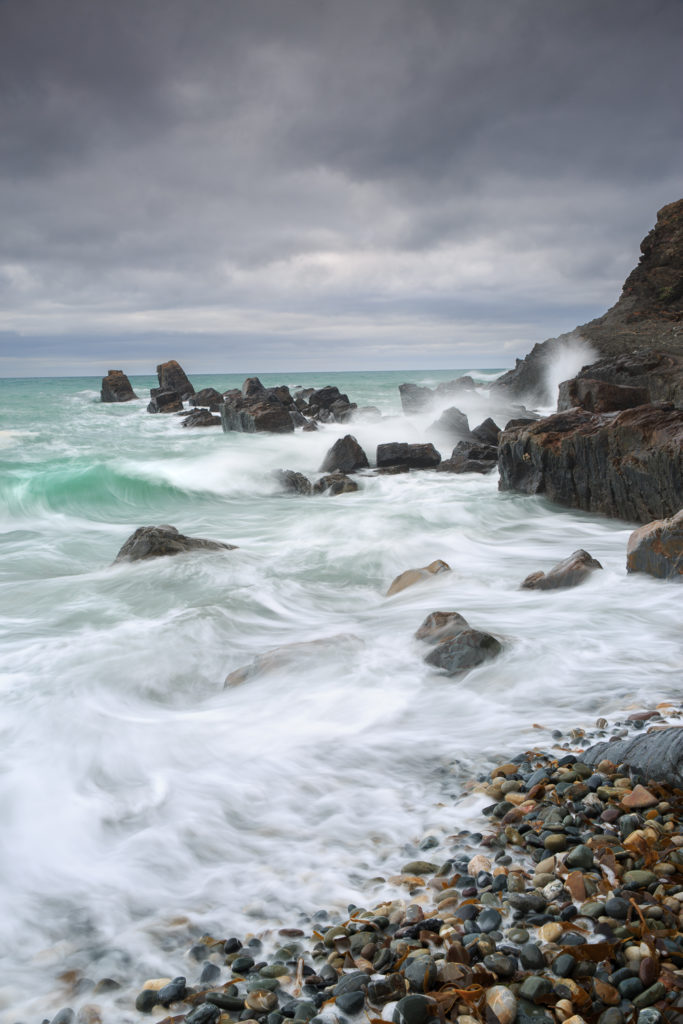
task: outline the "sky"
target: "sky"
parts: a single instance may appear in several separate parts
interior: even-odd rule
[[[600,315],[615,302],[660,207],[683,196],[682,0],[0,0],[0,376],[99,375],[114,367],[131,374],[151,373],[160,361],[177,358],[190,373],[505,367],[543,340]]]

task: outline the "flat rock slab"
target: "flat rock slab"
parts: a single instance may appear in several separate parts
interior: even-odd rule
[[[183,535],[174,527],[169,525],[140,527],[128,538],[116,556],[114,562],[145,560],[151,558],[175,555],[194,550],[235,550],[235,545],[199,538],[194,538]]]
[[[632,739],[601,742],[591,747],[582,754],[579,759],[589,765],[596,765],[605,760],[618,764],[624,764],[636,771],[646,779],[667,783],[679,788],[683,788],[683,727],[675,726],[656,730]]]
[[[579,548],[566,559],[556,565],[546,573],[539,570],[527,576],[520,586],[524,589],[533,589],[544,590],[575,587],[580,584],[597,569],[602,569],[602,565],[587,552]]]
[[[644,572],[661,579],[683,581],[683,508],[669,519],[654,521],[634,531],[629,538],[627,549],[627,569],[628,573]]]

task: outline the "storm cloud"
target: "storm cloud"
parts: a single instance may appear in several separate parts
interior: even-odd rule
[[[100,373],[111,365],[148,373],[160,359],[179,357],[191,371],[507,366],[534,343],[598,315],[614,302],[659,207],[682,196],[681,45],[683,14],[679,0],[319,0],[0,0],[0,375]]]

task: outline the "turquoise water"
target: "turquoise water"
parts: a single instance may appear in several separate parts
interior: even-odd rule
[[[452,795],[494,757],[533,743],[552,743],[551,729],[590,724],[601,714],[616,720],[627,708],[680,697],[680,612],[666,583],[625,573],[625,547],[632,525],[551,507],[545,500],[498,492],[496,474],[361,476],[359,492],[332,498],[281,494],[271,471],[288,467],[315,477],[332,441],[351,430],[372,459],[378,442],[432,440],[445,456],[451,449],[432,427],[440,409],[409,418],[402,414],[397,385],[407,379],[432,386],[466,371],[427,372],[263,376],[264,384],[336,385],[358,404],[379,407],[383,418],[285,436],[225,434],[219,429],[184,430],[178,417],[145,413],[152,377],[132,379],[140,400],[122,405],[101,405],[98,378],[0,381],[0,789],[2,878],[0,882],[0,1022],[39,1021],[64,1006],[96,1001],[106,1022],[134,1021],[133,996],[146,977],[192,974],[182,953],[204,929],[224,936],[297,923],[300,913],[380,900],[391,888],[372,879],[391,876],[426,833],[440,838],[476,818],[477,802],[454,805]],[[455,682],[427,667],[414,633],[428,612],[454,609],[504,642],[504,654]],[[116,553],[135,527],[170,522],[183,532],[236,544],[238,549],[112,566]],[[538,593],[518,590],[528,572],[549,567],[582,546],[605,567],[576,591]],[[440,557],[453,570],[387,599],[385,593],[395,575]],[[60,977],[66,971],[120,981],[118,995],[74,994]],[[262,671],[237,688],[224,688],[225,676],[275,648],[285,648]],[[459,402],[473,426],[490,413],[501,423],[509,411],[490,404],[486,394]],[[194,386],[239,387],[243,377],[196,376]],[[485,384],[497,373],[472,374]]]

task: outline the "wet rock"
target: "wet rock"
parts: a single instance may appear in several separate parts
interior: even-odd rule
[[[465,439],[470,437],[470,432],[468,419],[466,415],[456,407],[452,407],[445,410],[437,420],[433,423],[429,429],[430,431],[436,431],[446,436],[450,439]]]
[[[450,458],[442,462],[436,467],[438,472],[462,473],[469,472],[488,473],[497,467],[498,451],[497,447],[477,442],[463,440],[456,445]]]
[[[354,492],[359,490],[359,485],[349,477],[342,473],[337,472],[325,475],[318,480],[313,486],[313,493],[334,496],[341,494]]]
[[[366,455],[356,438],[350,434],[338,439],[329,450],[319,471],[325,473],[339,472],[345,474],[352,473],[370,466]]]
[[[51,1024],[71,1024],[75,1019],[75,1013],[69,1006],[60,1010],[52,1019]]]
[[[223,401],[223,395],[214,388],[210,387],[201,390],[192,395],[188,400],[189,405],[196,407],[205,407],[212,411],[216,412]]]
[[[556,565],[546,573],[540,570],[527,576],[520,586],[524,589],[531,589],[544,590],[573,587],[578,585],[588,578],[593,571],[602,568],[601,564],[583,549],[578,549],[567,558]]]
[[[459,674],[495,657],[501,652],[502,646],[496,638],[489,634],[471,628],[462,631],[453,638],[440,643],[423,659],[429,664],[442,670],[449,676]]]
[[[430,579],[432,576],[441,574],[450,571],[450,566],[441,559],[437,559],[425,567],[417,569],[410,569],[403,572],[393,580],[385,596],[391,596],[417,583]]]
[[[158,1003],[163,1006],[167,1007],[176,1002],[182,1001],[187,993],[186,982],[186,978],[181,976],[174,979],[169,983],[160,988],[156,994]]]
[[[152,414],[181,412],[183,408],[182,401],[179,395],[176,391],[162,389],[151,389],[150,394],[150,401],[147,407],[147,412]]]
[[[399,386],[399,391],[403,412],[407,415],[423,411],[432,405],[435,396],[433,391],[429,388],[420,386],[413,383],[404,383]]]
[[[363,991],[353,991],[342,994],[336,998],[336,1008],[341,1011],[352,1015],[360,1012],[363,1008],[365,1001],[365,997]]]
[[[445,612],[437,611],[428,615],[416,632],[414,638],[431,643],[437,643],[451,639],[464,630],[470,628],[466,619],[457,612]]]
[[[292,433],[296,427],[289,408],[294,403],[283,404],[273,391],[261,391],[250,391],[246,397],[239,393],[224,396],[224,401],[220,408],[221,421],[224,432],[234,431],[248,433],[262,432],[275,433]]]
[[[311,481],[303,474],[292,470],[276,470],[273,474],[284,491],[303,495],[308,495],[312,494],[313,488]]]
[[[433,1015],[436,1004],[434,1000],[419,994],[412,994],[404,997],[397,1002],[392,1017],[393,1024],[426,1024],[427,1020]]]
[[[124,561],[136,561],[157,557],[170,556],[197,550],[209,550],[214,551],[235,550],[235,546],[225,543],[182,535],[175,527],[168,525],[140,527],[128,538],[117,554],[114,564]]]
[[[437,977],[437,969],[436,964],[432,958],[427,956],[420,956],[408,961],[404,971],[404,975],[409,985],[411,991],[422,993],[430,991],[436,983]]]
[[[285,669],[289,670],[298,665],[309,663],[318,659],[326,652],[329,656],[353,651],[360,646],[360,640],[352,634],[337,634],[330,637],[324,637],[311,641],[289,644],[274,648],[260,655],[247,665],[235,670],[228,675],[224,683],[225,687],[236,686],[267,673]],[[236,963],[241,964],[247,961],[252,961],[245,967],[238,967],[238,970],[247,971],[254,965],[250,956],[242,956],[233,963],[233,970]],[[325,934],[325,942],[328,935],[347,935],[346,929],[336,927]]]
[[[102,380],[101,385],[101,402],[106,403],[118,403],[130,401],[138,397],[133,390],[128,377],[122,370],[110,369],[107,374]]]
[[[625,764],[645,778],[666,782],[679,788],[683,788],[683,729],[676,727],[669,727],[629,739],[603,742],[593,745],[581,755],[581,760],[590,765],[597,765],[604,760],[617,764]]]
[[[200,408],[187,414],[183,420],[182,426],[186,428],[208,427],[215,426],[221,426],[221,420],[219,416],[213,416],[208,409]]]
[[[632,791],[627,793],[622,797],[621,802],[622,806],[630,810],[642,810],[656,806],[659,801],[647,788],[638,783]]]
[[[196,393],[193,386],[179,363],[175,360],[171,360],[157,366],[156,370],[160,389],[167,391],[172,391],[177,393],[182,400],[186,400]]]
[[[422,469],[435,468],[441,461],[441,456],[431,443],[420,444],[398,443],[386,443],[377,446],[376,457],[376,464],[378,468],[399,467],[407,467],[411,469]]]
[[[506,987],[502,985],[494,985],[487,990],[485,999],[486,1005],[486,1024],[513,1024],[517,1011],[517,1000],[514,994]]]
[[[627,409],[648,403],[650,399],[647,388],[630,387],[579,376],[571,380],[561,383],[559,387],[558,412],[574,407],[580,407],[594,413],[604,413]]]
[[[679,582],[683,580],[683,508],[669,519],[657,520],[639,528],[630,535],[627,547],[627,569],[629,573],[644,572],[661,579],[674,580]]]
[[[219,1019],[221,1012],[219,1007],[208,1002],[204,1002],[190,1011],[185,1018],[185,1024],[214,1024]]]
[[[534,1003],[538,1004],[544,997],[549,995],[552,991],[552,984],[550,980],[544,977],[536,976],[532,976],[526,978],[520,987],[519,992],[519,997]]]

